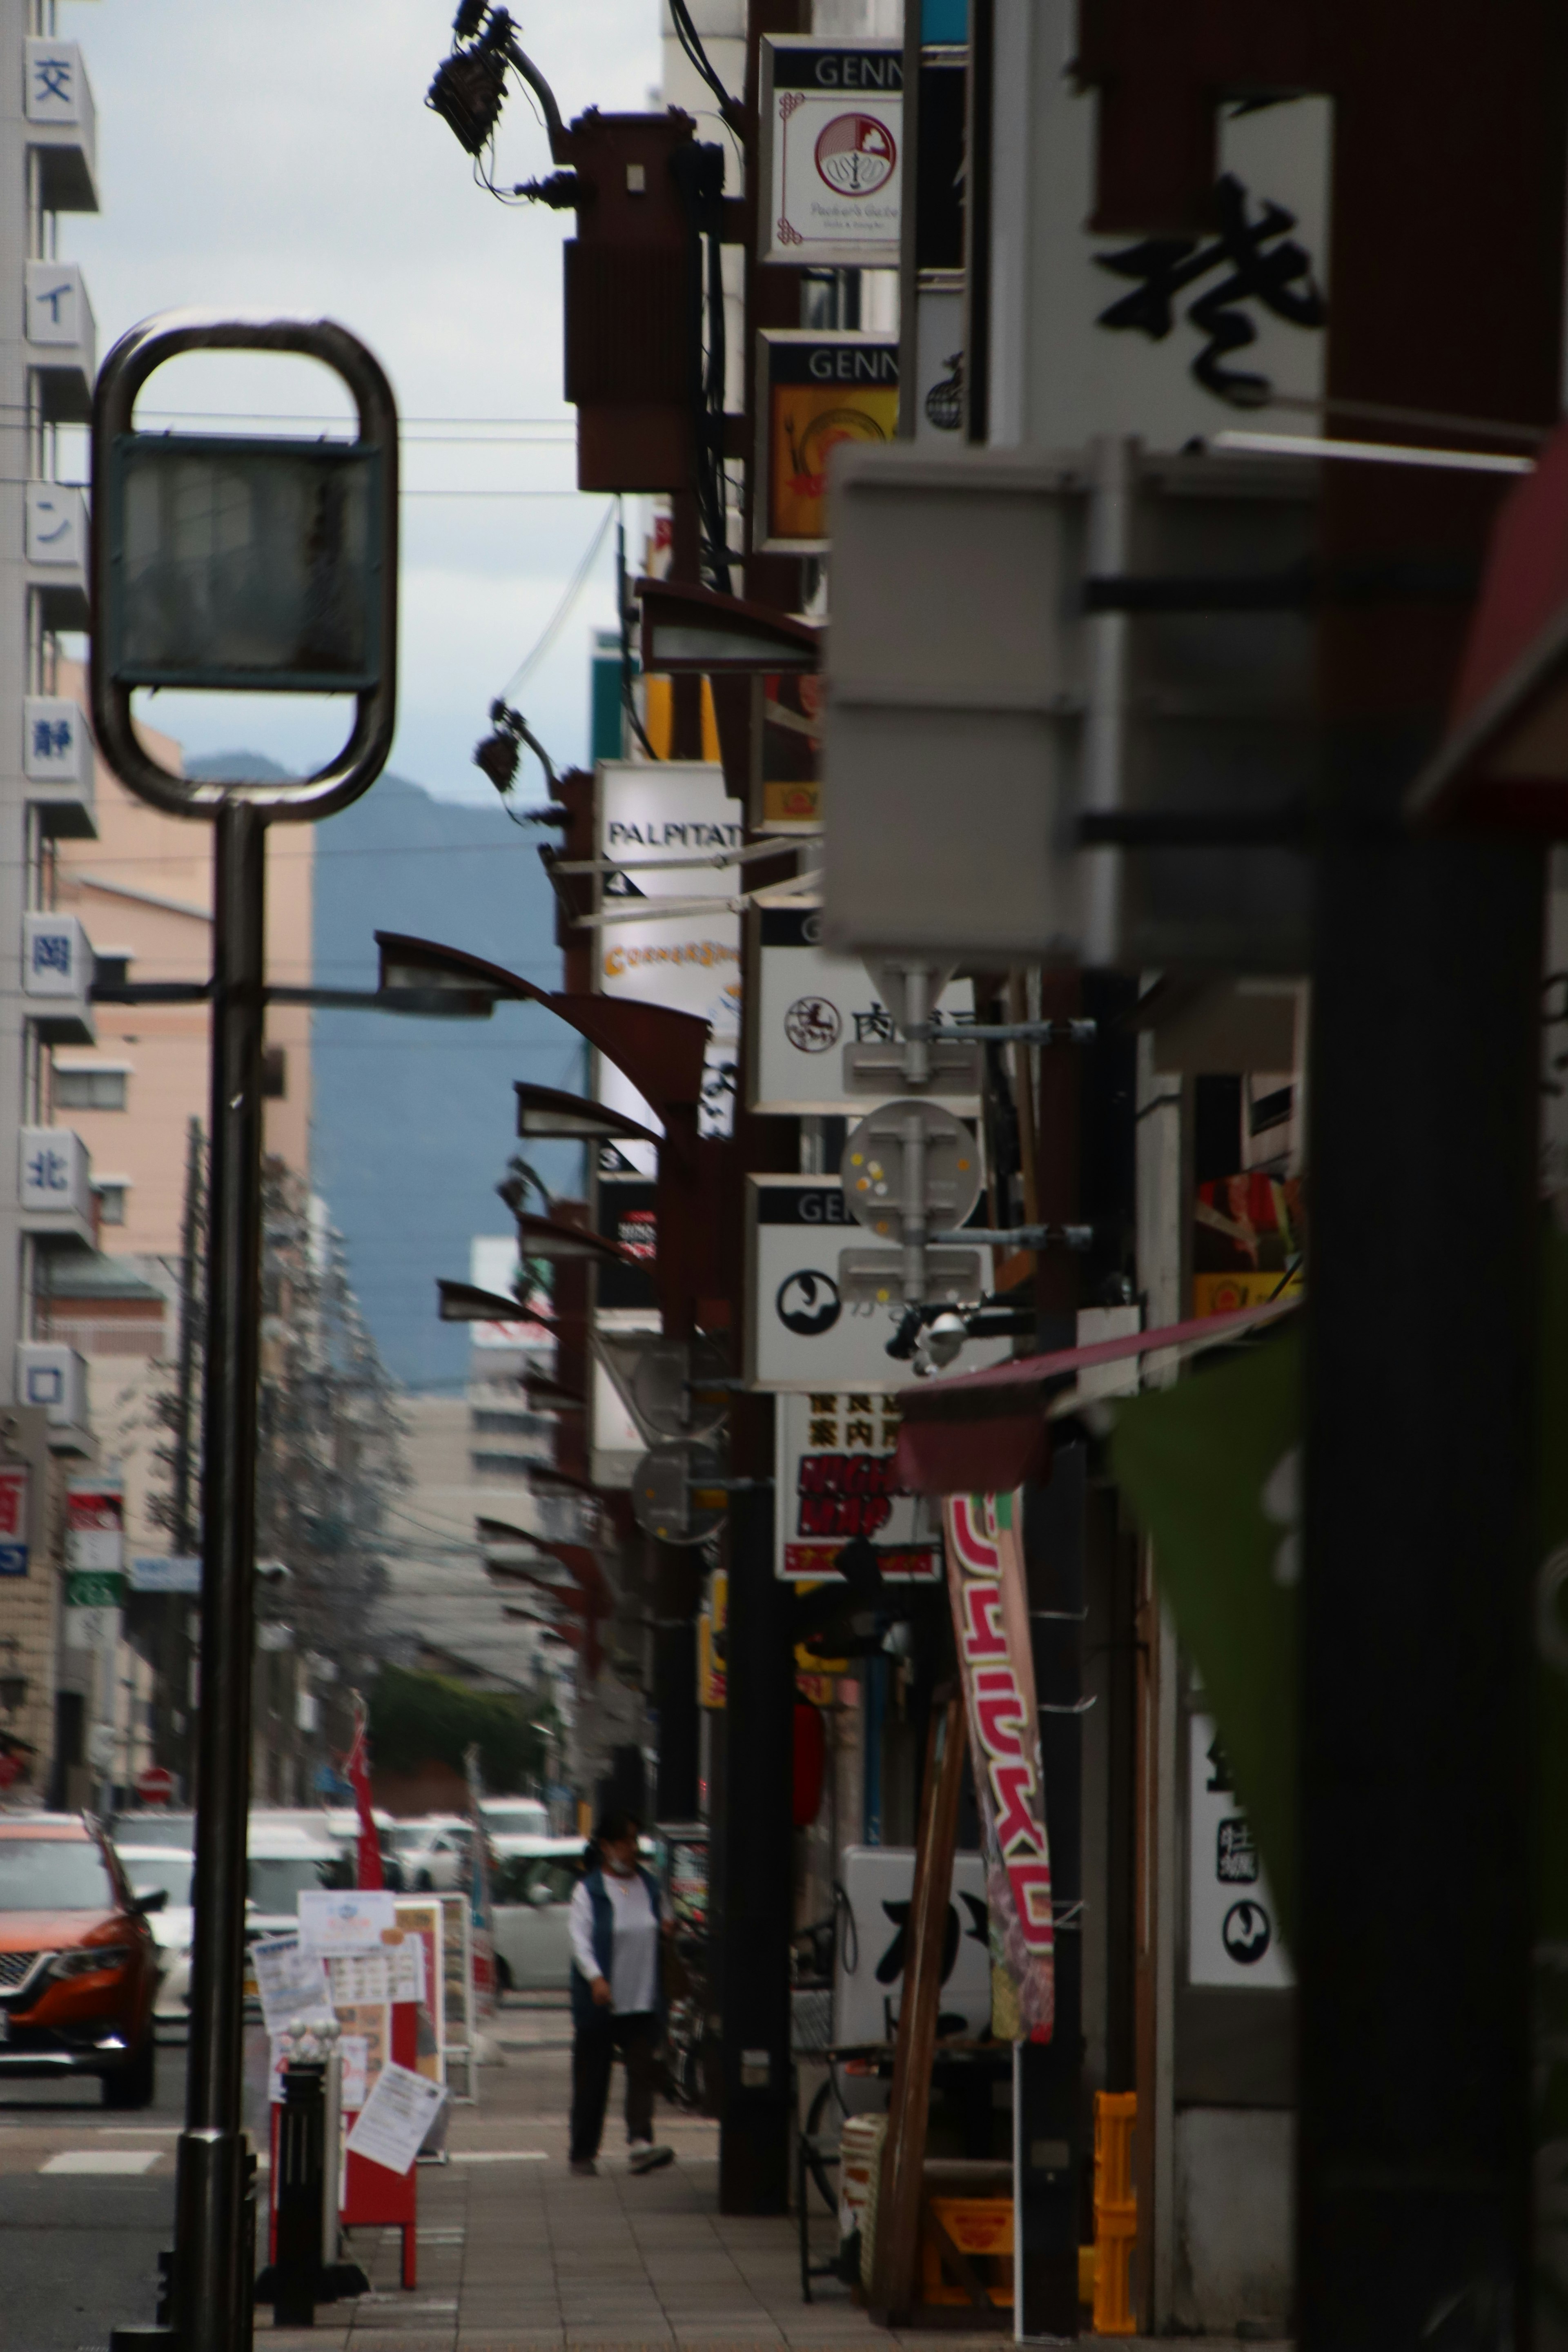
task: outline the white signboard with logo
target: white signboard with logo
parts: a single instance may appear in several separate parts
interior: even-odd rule
[[[845,1048],[853,1045],[892,1040],[898,1034],[864,963],[856,958],[829,955],[819,945],[822,915],[816,909],[764,908],[754,918],[755,958],[748,971],[757,1006],[753,1110],[763,1114],[862,1117],[879,1097],[847,1091],[845,1081]],[[973,981],[952,981],[935,1008],[938,1022],[961,1026],[974,1018]],[[931,1096],[959,1114],[976,1115],[979,1105],[972,1096]],[[888,1098],[902,1091],[895,1083],[888,1085]]]
[[[759,227],[759,258],[765,262],[898,268],[902,194],[902,52],[900,41],[827,42],[813,36],[765,36],[760,46],[762,177],[771,193],[767,215]]]
[[[842,1856],[842,1883],[849,1914],[840,1937],[842,1958],[835,1981],[834,2039],[839,2044],[890,2041],[901,2004],[908,1952],[907,1925],[912,1898],[915,1855],[911,1848],[850,1845]],[[943,1936],[938,2033],[980,2036],[990,2029],[992,1999],[988,1912],[983,1857],[964,1850],[953,1855],[949,1916]]]
[[[747,1179],[748,1298],[746,1376],[752,1385],[784,1392],[886,1391],[912,1384],[911,1363],[888,1355],[886,1347],[900,1328],[901,1309],[869,1303],[851,1306],[841,1300],[837,1275],[840,1250],[867,1246],[866,1229],[856,1223],[845,1203],[837,1176],[751,1175]],[[1004,1338],[966,1343],[953,1370],[975,1370],[1006,1358],[1012,1343]]]
[[[897,1401],[888,1393],[867,1390],[782,1395],[775,1410],[775,1573],[788,1580],[835,1579],[837,1556],[843,1544],[860,1538],[874,1544],[880,1575],[892,1580],[934,1581],[941,1577],[940,1527],[933,1507],[891,1485],[900,1420]]]
[[[742,967],[740,917],[724,902],[707,911],[691,901],[728,901],[743,888],[739,866],[705,862],[742,845],[745,810],[726,793],[721,765],[695,761],[652,763],[601,762],[597,771],[598,855],[627,863],[604,877],[600,914],[630,919],[606,921],[595,935],[595,985],[605,993],[632,997],[697,1015],[711,1024],[700,1131],[710,1136],[730,1133],[739,1049]],[[661,1122],[631,1082],[599,1055],[596,1098],[658,1132]],[[629,1141],[617,1147],[631,1164],[650,1174],[657,1161],[654,1148]],[[637,914],[637,901],[680,901],[688,911],[664,916]]]
[[[1295,1980],[1280,1937],[1275,1904],[1247,1821],[1232,1787],[1228,1767],[1212,1719],[1194,1714],[1189,1724],[1188,1979],[1193,1985],[1278,1990]]]

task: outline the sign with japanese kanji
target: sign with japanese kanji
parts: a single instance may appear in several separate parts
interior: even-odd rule
[[[870,1390],[784,1394],[776,1405],[775,1571],[790,1581],[837,1578],[837,1556],[845,1543],[858,1538],[873,1543],[881,1576],[897,1580],[936,1581],[941,1576],[940,1533],[924,1503],[894,1486],[892,1473],[900,1415],[893,1395]]]
[[[119,1580],[123,1567],[123,1495],[118,1480],[73,1480],[68,1486],[67,1503],[66,1564],[68,1571],[110,1574]]]
[[[891,1013],[882,1002],[864,963],[858,958],[829,955],[820,945],[821,917],[817,909],[766,908],[755,917],[756,1038],[751,1108],[763,1114],[862,1117],[877,1097],[862,1088],[852,1092],[846,1083],[846,1046],[894,1041],[897,1034]],[[937,1025],[961,1028],[974,1018],[973,981],[952,981],[931,1014]],[[974,1115],[979,1107],[974,1097],[941,1094],[934,1097],[952,1109]],[[892,1081],[885,1090],[889,1099],[906,1090]]]
[[[1277,1908],[1247,1814],[1238,1799],[1216,1727],[1210,1717],[1194,1714],[1189,1724],[1188,1920],[1188,1980],[1194,1985],[1263,1988],[1289,1987],[1295,1979],[1281,1939]]]
[[[761,178],[769,194],[765,215],[759,225],[759,260],[794,265],[898,267],[903,182],[902,43],[886,40],[828,44],[812,36],[765,36],[760,46]]]

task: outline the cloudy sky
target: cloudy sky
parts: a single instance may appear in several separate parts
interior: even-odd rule
[[[172,306],[333,316],[367,340],[390,372],[405,423],[400,724],[393,767],[437,793],[480,796],[489,790],[468,760],[489,703],[538,638],[594,537],[607,501],[575,494],[571,415],[561,400],[560,214],[501,204],[474,183],[468,160],[423,97],[448,42],[452,0],[60,0],[59,33],[80,40],[98,109],[101,215],[61,220],[61,255],[83,263],[103,354],[128,326]],[[523,39],[568,117],[586,105],[640,110],[658,75],[656,0],[555,0],[521,16]],[[231,358],[177,362],[151,388],[148,403],[193,412],[345,413],[341,395],[310,362]],[[585,753],[589,631],[613,622],[613,550],[608,537],[568,624],[518,698],[559,762]],[[318,709],[268,700],[163,697],[153,715],[193,752],[250,746],[289,761],[331,751],[342,732]],[[543,131],[521,95],[511,97],[501,129],[497,178],[507,184],[550,169]],[[635,562],[642,523],[628,512],[628,552]]]

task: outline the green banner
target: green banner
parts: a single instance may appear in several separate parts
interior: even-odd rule
[[[120,1570],[88,1570],[67,1571],[65,1582],[65,1602],[68,1607],[121,1607],[124,1599],[125,1577]]]

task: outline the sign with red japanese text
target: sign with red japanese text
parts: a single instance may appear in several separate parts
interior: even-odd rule
[[[26,1576],[28,1572],[28,1536],[29,1470],[25,1466],[0,1467],[0,1576]]]
[[[892,1486],[892,1470],[899,1427],[898,1402],[888,1393],[867,1391],[781,1394],[776,1407],[775,1565],[778,1576],[790,1580],[836,1578],[837,1554],[846,1542],[860,1537],[874,1544],[881,1575],[897,1580],[937,1580],[941,1572],[938,1532],[924,1501]]]
[[[759,258],[763,262],[898,268],[902,191],[902,53],[900,40],[826,42],[813,36],[765,35],[760,45],[761,177],[769,193],[765,219],[759,223]]]
[[[1054,1918],[1035,1685],[1021,1543],[1021,1495],[949,1496],[943,1505],[949,1591],[964,1687],[974,1781],[979,1794],[993,1959],[1016,1993],[1019,2039],[1049,2041],[1054,2027]]]

